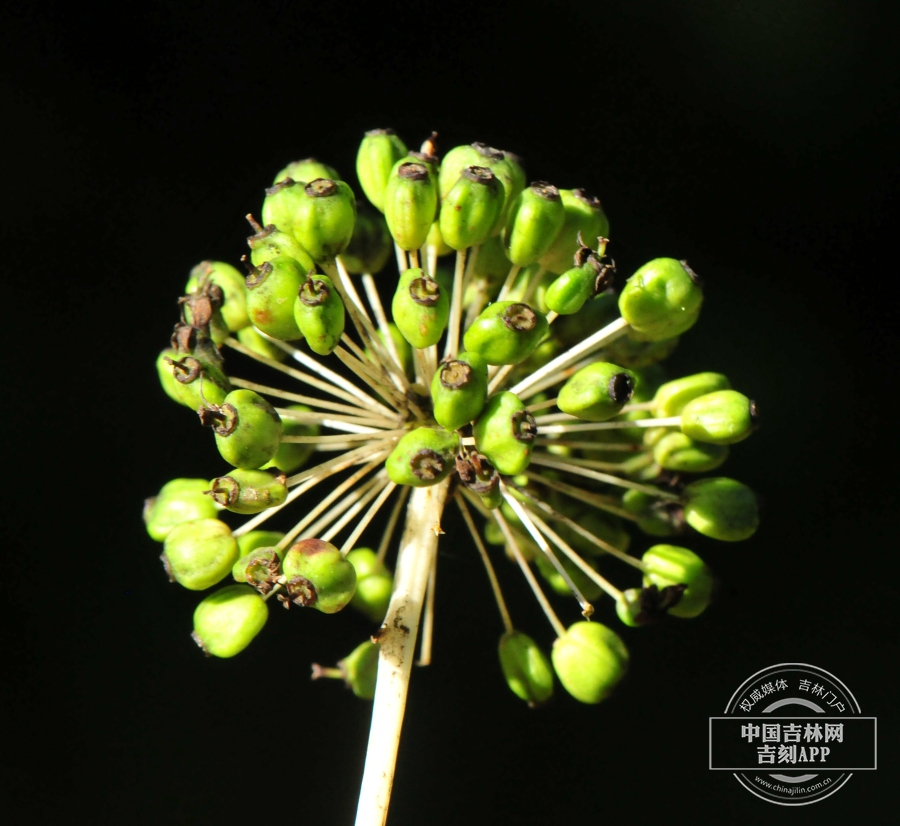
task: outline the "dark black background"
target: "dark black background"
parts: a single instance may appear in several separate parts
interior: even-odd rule
[[[617,698],[594,708],[561,697],[538,713],[521,706],[501,680],[494,650],[500,627],[483,575],[458,525],[449,518],[441,558],[435,664],[415,673],[391,814],[391,824],[627,821],[750,823],[860,817],[887,823],[878,806],[888,799],[895,692],[897,334],[895,330],[898,66],[891,6],[836,0],[624,3],[456,3],[450,11],[421,4],[240,4],[144,2],[101,11],[97,5],[47,3],[5,11],[2,44],[4,282],[7,312],[3,351],[5,453],[3,600],[3,794],[35,823],[73,815],[111,823],[352,822],[369,710],[336,685],[308,682],[309,662],[334,662],[371,630],[356,617],[274,616],[262,637],[234,661],[205,661],[187,635],[196,596],[168,585],[140,521],[141,500],[174,475],[209,476],[212,442],[159,391],[152,364],[173,322],[174,302],[192,265],[203,258],[239,259],[247,230],[242,215],[259,207],[263,187],[287,161],[313,153],[351,175],[357,141],[366,128],[394,125],[411,145],[436,128],[444,148],[478,139],[522,154],[530,176],[598,192],[612,220],[615,256],[625,274],[658,254],[688,258],[707,283],[705,311],[671,362],[680,371],[721,370],[761,405],[765,427],[734,451],[726,471],[756,488],[767,502],[763,525],[752,540],[734,545],[694,543],[723,579],[721,599],[703,618],[658,629],[622,632],[633,656],[630,678]],[[841,678],[882,728],[881,770],[857,774],[836,796],[806,809],[784,810],[751,797],[729,774],[707,771],[707,721],[751,673],[778,662],[812,662]],[[511,570],[504,571],[516,617],[546,644],[547,627]]]

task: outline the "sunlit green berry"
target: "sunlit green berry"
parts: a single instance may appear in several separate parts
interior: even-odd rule
[[[402,273],[392,301],[392,313],[394,322],[407,341],[414,347],[421,349],[437,343],[443,334],[449,318],[450,300],[448,291],[440,287],[437,281],[424,273],[420,268],[411,268]]]
[[[642,588],[625,589],[616,600],[616,609],[618,617],[628,627],[639,627],[658,623],[668,613],[676,614],[672,609],[680,602],[687,587],[686,583],[671,584],[660,587],[654,582]]]
[[[679,415],[688,403],[701,396],[719,391],[731,389],[729,381],[725,375],[713,372],[706,372],[683,377],[667,382],[659,386],[653,398],[655,415],[662,417],[669,417]]]
[[[738,541],[746,539],[754,534],[759,524],[758,501],[756,495],[751,488],[735,480],[722,477],[699,479],[686,486],[683,493],[684,505],[684,517],[688,524],[703,535],[725,541]]]
[[[270,470],[238,469],[227,475],[212,480],[208,493],[215,502],[230,511],[243,514],[254,514],[283,503],[287,494],[286,475],[277,468]]]
[[[565,212],[559,190],[554,186],[544,181],[536,181],[522,191],[510,207],[503,235],[503,243],[507,257],[514,265],[527,266],[536,262],[548,250],[562,227],[565,217]]]
[[[315,442],[290,442],[282,440],[276,454],[263,468],[276,467],[287,473],[291,473],[303,466],[316,449]],[[319,423],[309,423],[298,420],[285,415],[282,420],[283,426],[283,436],[292,436],[315,437],[319,435],[321,429]],[[311,408],[305,405],[289,405],[288,409],[302,413],[311,413]]]
[[[319,178],[311,181],[302,190],[303,196],[298,198],[291,231],[296,239],[317,263],[332,260],[347,248],[353,233],[356,217],[356,201],[352,190],[347,183],[326,178]]]
[[[533,416],[518,397],[512,393],[504,391],[493,395],[488,400],[482,412],[473,425],[473,436],[478,450],[485,455],[501,474],[510,475],[521,473],[528,467],[531,459],[532,444],[537,434],[537,427]]]
[[[353,274],[371,273],[376,274],[381,271],[392,257],[394,252],[393,241],[383,215],[368,209],[361,209],[358,213],[352,237],[348,246],[341,255],[341,259],[348,273]]]
[[[433,405],[433,415],[438,424],[448,430],[457,430],[477,417],[484,405],[487,397],[487,365],[481,357],[473,353],[460,353],[457,358],[443,362],[435,374],[431,384],[431,393]]]
[[[632,397],[634,388],[634,378],[632,373],[614,364],[603,362],[597,362],[581,369],[568,379],[559,392],[557,405],[561,411],[588,421],[606,421],[617,415]]]
[[[669,586],[686,585],[686,589],[676,603],[667,609],[671,615],[686,618],[692,618],[703,612],[709,603],[713,592],[714,578],[712,573],[700,557],[688,549],[678,546],[664,544],[651,547],[642,557],[642,562],[648,569],[644,575],[646,584],[655,584],[660,590]]]
[[[699,473],[711,471],[722,465],[728,457],[729,449],[724,445],[697,442],[681,432],[670,432],[662,435],[653,447],[654,461],[661,467],[667,470],[689,473]]]
[[[294,316],[294,303],[301,286],[305,281],[307,274],[295,259],[282,255],[273,258],[252,271],[246,280],[247,290],[247,310],[252,324],[267,335],[280,340],[294,340],[302,337]]]
[[[304,182],[295,181],[291,178],[285,178],[265,190],[266,194],[261,210],[262,224],[267,227],[271,225],[286,233],[293,234],[293,227],[294,219],[298,211],[300,202],[303,197]]]
[[[311,538],[298,541],[286,552],[282,565],[283,575],[287,578],[286,589],[291,601],[304,607],[312,607],[324,613],[330,614],[342,610],[352,599],[356,586],[356,573],[353,565],[341,554],[339,549],[329,542]]]
[[[548,332],[546,316],[526,304],[512,301],[498,301],[485,308],[464,334],[465,351],[478,353],[489,365],[517,364],[530,356]]]
[[[700,279],[686,263],[672,258],[658,258],[649,262],[637,270],[627,281],[619,297],[619,308],[622,316],[645,340],[653,342],[671,338],[686,332],[695,322],[699,314],[703,298]]]
[[[346,559],[350,561],[356,571],[357,587],[350,604],[374,622],[381,622],[386,614],[393,589],[393,576],[371,548],[356,548],[348,553]]]
[[[171,529],[165,539],[164,550],[161,557],[170,579],[191,590],[203,590],[217,583],[230,573],[233,565],[238,560],[238,545],[229,526],[217,519],[205,518],[182,523]]]
[[[214,261],[205,261],[193,268],[185,288],[186,293],[192,293],[201,286],[201,282],[207,281],[220,287],[223,293],[223,303],[219,309],[229,331],[235,332],[247,327],[250,323],[246,307],[246,290],[244,276],[234,267],[224,262]]]
[[[426,246],[429,248],[434,248],[438,257],[447,256],[455,251],[445,243],[441,233],[439,220],[436,220],[432,225],[426,240]]]
[[[320,178],[325,178],[337,181],[341,179],[334,168],[311,157],[290,163],[275,176],[274,183],[290,178],[296,182],[304,184]]]
[[[214,428],[216,443],[222,457],[230,464],[238,468],[258,469],[276,455],[283,431],[282,421],[270,403],[253,391],[241,389],[230,392],[217,411],[206,411],[207,415],[200,420]]]
[[[395,164],[407,155],[407,147],[392,129],[377,129],[366,132],[358,151],[356,163],[357,176],[364,193],[369,201],[380,211],[384,212],[384,197],[388,179]]]
[[[534,640],[522,632],[510,631],[501,636],[499,647],[499,657],[502,670],[508,685],[515,695],[533,707],[539,706],[549,700],[553,693],[554,677],[549,660]]]
[[[220,368],[208,361],[199,359],[191,355],[179,354],[175,349],[163,350],[157,359],[156,366],[161,385],[169,397],[185,406],[195,410],[206,405],[220,404],[230,390],[230,383]]]
[[[237,340],[245,347],[256,354],[275,361],[283,361],[288,357],[288,353],[263,335],[251,325],[240,330],[236,333]]]
[[[370,640],[366,640],[356,648],[346,657],[337,663],[346,684],[357,698],[369,700],[374,699],[380,646]]]
[[[294,319],[311,350],[320,355],[328,355],[336,348],[344,331],[345,311],[343,302],[330,278],[324,275],[310,274],[300,288],[294,304]]]
[[[162,542],[176,525],[193,520],[207,518],[215,518],[218,510],[215,503],[204,493],[209,488],[205,479],[176,479],[166,484],[156,496],[146,500],[143,515],[148,534],[155,540]]]
[[[574,256],[581,246],[580,237],[589,244],[599,237],[609,237],[609,224],[599,199],[587,194],[584,189],[567,190],[563,189],[559,191],[564,211],[564,219],[560,230],[547,250],[539,259],[539,263],[552,273],[561,274],[572,267]]]
[[[408,159],[398,161],[390,175],[384,192],[384,214],[392,236],[402,250],[417,250],[424,245],[432,225],[438,214],[438,198],[437,185],[426,164]]]
[[[624,643],[612,630],[597,622],[584,621],[573,624],[554,642],[551,657],[555,673],[568,693],[581,702],[592,704],[598,703],[609,696],[627,672],[629,656]]]
[[[421,487],[436,484],[446,478],[455,468],[455,457],[459,447],[459,436],[454,433],[427,427],[418,427],[402,437],[386,460],[386,468],[389,478],[397,484]]]
[[[687,403],[681,411],[681,426],[682,432],[696,441],[722,445],[734,444],[747,438],[756,427],[757,417],[756,404],[743,394],[732,390],[722,390],[698,397]]]
[[[635,515],[638,527],[646,534],[657,537],[668,537],[683,532],[684,522],[684,511],[681,505],[654,497],[642,491],[629,490],[623,495],[622,504],[625,510]]]
[[[263,593],[270,591],[281,573],[281,560],[284,553],[273,547],[259,547],[241,556],[232,567],[232,576],[236,582],[249,584]]]
[[[283,533],[275,531],[255,530],[243,534],[237,539],[241,556],[246,555],[260,548],[268,548],[276,546],[283,537]],[[279,558],[283,557],[284,551],[278,551]]]
[[[244,650],[262,629],[268,619],[268,607],[260,595],[250,586],[241,584],[227,586],[206,597],[195,609],[193,638],[206,654],[223,658],[232,657]]]
[[[256,230],[254,235],[248,237],[247,242],[251,250],[250,259],[254,266],[259,267],[279,256],[285,256],[296,261],[303,274],[315,269],[315,263],[309,254],[292,235],[277,228],[272,224],[262,228],[252,220],[252,216],[247,216]],[[286,227],[291,227],[292,223],[288,223]]]
[[[440,230],[443,241],[452,249],[459,250],[480,244],[488,238],[496,222],[503,204],[503,191],[494,174],[490,169],[480,166],[466,166],[460,177],[441,202],[439,217]]]

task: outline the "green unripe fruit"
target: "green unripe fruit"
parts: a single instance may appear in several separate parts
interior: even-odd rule
[[[556,674],[566,691],[581,702],[591,704],[599,703],[611,693],[627,672],[629,656],[624,643],[613,631],[600,623],[583,621],[571,625],[565,633],[554,642],[551,657]]]
[[[345,311],[343,302],[329,277],[324,275],[310,274],[299,290],[294,306],[294,319],[312,352],[321,355],[328,355],[336,348],[344,331]]]
[[[564,219],[561,227],[548,249],[539,259],[539,263],[551,273],[560,274],[571,268],[575,254],[581,247],[579,236],[589,243],[599,237],[609,237],[609,224],[599,199],[588,195],[584,189],[566,190],[559,190],[564,212]]]
[[[315,270],[315,263],[309,254],[296,240],[291,234],[280,230],[271,224],[263,228],[252,222],[257,231],[246,240],[251,250],[250,259],[254,266],[259,267],[279,256],[285,256],[296,261],[300,269],[304,274]],[[285,225],[290,227],[291,223]]]
[[[283,537],[284,533],[273,531],[258,530],[256,531],[250,531],[237,538],[239,549],[241,556],[245,556],[255,550],[262,548],[268,549],[277,545]],[[283,557],[285,551],[276,549],[279,559]]]
[[[392,313],[394,322],[406,340],[414,347],[421,349],[437,343],[443,334],[449,318],[450,302],[448,291],[442,289],[434,279],[427,275],[419,267],[406,270],[401,276],[392,303]]]
[[[553,185],[543,181],[536,181],[521,192],[509,210],[503,236],[503,244],[507,258],[514,264],[523,267],[537,262],[542,255],[548,250],[562,227],[565,217],[565,212],[559,190]]]
[[[628,627],[640,627],[657,623],[668,613],[676,614],[672,609],[677,606],[687,588],[685,583],[666,585],[661,588],[653,583],[643,588],[626,589],[616,600],[616,609],[619,619]]]
[[[655,444],[653,448],[654,461],[661,467],[667,470],[689,473],[701,473],[716,469],[726,461],[730,450],[727,446],[697,442],[682,433],[671,432],[662,436]]]
[[[381,622],[386,614],[393,589],[393,578],[390,572],[372,549],[366,548],[358,548],[348,552],[346,559],[351,562],[356,572],[357,584],[355,593],[351,601],[351,606],[362,613],[374,622]]]
[[[549,700],[553,693],[553,673],[549,660],[532,638],[518,631],[506,632],[501,638],[499,645],[499,658],[504,677],[513,693],[533,707],[539,706]]]
[[[206,597],[195,609],[193,638],[206,654],[223,658],[232,657],[244,650],[262,629],[268,619],[268,607],[260,595],[248,585],[229,585]]]
[[[642,561],[649,570],[644,575],[646,584],[654,584],[661,589],[671,586],[684,585],[688,586],[676,603],[667,609],[669,614],[684,618],[692,618],[702,613],[709,604],[713,592],[714,579],[711,571],[697,555],[688,549],[677,546],[663,544],[651,547],[642,557]]]
[[[239,330],[236,334],[237,339],[242,345],[256,354],[272,360],[281,362],[287,359],[288,353],[284,350],[273,343],[258,331],[252,325]]]
[[[295,259],[285,256],[276,256],[251,272],[245,282],[248,290],[247,299],[248,314],[253,325],[266,334],[276,339],[289,341],[301,338],[302,334],[296,323],[294,315],[294,302],[307,274]]]
[[[567,557],[560,557],[559,561],[572,581],[588,602],[595,600],[602,594],[602,590],[598,584],[584,573],[581,568],[576,565]],[[541,553],[535,559],[538,570],[553,590],[557,593],[564,596],[571,596],[572,592],[564,578],[545,554]]]
[[[684,513],[682,507],[676,503],[666,502],[641,491],[633,490],[627,490],[623,496],[622,505],[629,512],[637,516],[637,525],[645,533],[652,536],[661,537],[673,536],[683,531],[684,523]]]
[[[722,445],[734,444],[747,438],[756,427],[757,415],[756,404],[743,394],[732,390],[722,390],[698,397],[686,404],[681,412],[681,428],[683,433],[696,441]]]
[[[341,259],[348,273],[353,274],[371,273],[376,274],[382,270],[394,252],[392,239],[385,220],[383,216],[368,209],[359,210],[351,239],[346,250],[341,254]]]
[[[615,264],[609,259],[603,258],[592,252],[586,247],[582,247],[575,257],[575,266],[558,276],[547,288],[544,297],[547,308],[561,315],[571,315],[577,313],[588,299],[605,291],[611,287],[615,273]]]
[[[439,224],[442,239],[451,249],[460,250],[480,244],[489,237],[498,217],[503,204],[503,192],[493,172],[483,166],[467,166],[440,205]]]
[[[759,523],[758,502],[755,493],[747,486],[735,480],[722,477],[713,477],[692,482],[684,490],[684,517],[688,524],[703,535],[725,541],[739,541],[754,535]]]
[[[264,593],[270,591],[280,574],[281,555],[276,547],[259,547],[241,556],[232,568],[232,576],[236,582],[249,584]]]
[[[252,469],[259,468],[273,458],[277,452],[283,430],[282,422],[272,405],[254,391],[234,390],[226,397],[222,405],[202,422],[213,425],[217,447],[222,457],[230,464],[238,468]]]
[[[309,442],[287,442],[282,439],[276,454],[264,468],[275,467],[287,473],[291,473],[303,466],[316,449],[315,443]],[[316,423],[307,423],[286,416],[282,419],[283,427],[283,436],[297,436],[314,437],[319,435],[321,427]],[[311,413],[311,408],[304,405],[290,405],[288,409],[304,413]]]
[[[232,534],[231,528],[217,519],[206,518],[183,523],[173,527],[166,537],[163,553],[161,557],[170,579],[191,590],[204,590],[220,581],[231,572],[232,567],[238,558],[238,545]]]
[[[392,236],[401,249],[406,251],[417,250],[424,245],[432,225],[438,214],[438,196],[437,185],[426,164],[408,160],[402,160],[397,162],[388,180],[384,195],[384,214]]]
[[[501,474],[512,475],[522,473],[530,463],[533,442],[537,433],[537,427],[533,416],[518,397],[512,393],[503,391],[490,397],[473,427],[473,433],[478,451],[484,454]]]
[[[700,279],[685,262],[670,258],[658,258],[649,262],[637,270],[627,281],[619,297],[619,307],[622,317],[647,341],[654,342],[680,335],[688,330],[697,321],[703,298]]]
[[[199,359],[194,356],[181,354],[172,348],[161,352],[156,362],[157,372],[162,386],[167,395],[178,403],[195,410],[204,406],[220,404],[230,390],[230,384],[223,372],[209,361]]]
[[[386,468],[389,478],[397,484],[421,487],[437,484],[448,476],[455,468],[455,457],[459,447],[459,435],[427,427],[418,427],[402,437],[386,460]]]
[[[277,183],[289,178],[298,183],[304,184],[319,178],[329,179],[339,181],[340,177],[334,168],[311,157],[290,163],[277,174],[273,183]]]
[[[282,504],[287,497],[286,475],[276,468],[271,470],[236,469],[229,474],[212,480],[209,495],[218,504],[230,511],[243,514],[254,514]]]
[[[581,369],[568,379],[559,392],[557,405],[561,411],[587,421],[602,422],[610,419],[617,415],[631,398],[634,390],[634,377],[632,373],[614,364],[603,362],[597,362]]]
[[[295,238],[317,263],[333,260],[347,248],[353,233],[356,217],[356,201],[352,190],[347,183],[319,177],[302,188],[303,195],[298,200],[291,231]]]
[[[719,391],[731,389],[729,381],[723,374],[711,372],[705,372],[684,377],[664,383],[657,390],[653,398],[655,415],[662,417],[669,417],[679,415],[688,403],[701,396]]]
[[[440,195],[443,200],[456,184],[466,167],[477,166],[488,168],[496,177],[502,189],[503,199],[502,205],[490,234],[495,235],[499,233],[506,223],[508,212],[525,185],[525,174],[517,160],[512,154],[494,148],[480,142],[476,142],[470,145],[455,147],[446,154],[441,164],[439,176]]]
[[[358,151],[356,165],[357,175],[361,186],[367,198],[379,211],[384,212],[384,199],[386,187],[394,165],[407,155],[407,148],[392,129],[377,129],[366,132]]]
[[[304,182],[297,182],[290,178],[285,178],[265,190],[266,194],[261,211],[262,223],[267,227],[272,225],[284,232],[293,233],[293,227],[294,219],[298,211],[300,202],[303,197]]]
[[[312,607],[324,613],[330,614],[342,610],[352,599],[356,586],[356,573],[352,564],[342,555],[337,547],[326,541],[311,538],[298,541],[286,553],[281,567],[287,580],[286,589],[292,602],[304,607]]]
[[[457,430],[477,417],[484,406],[487,396],[487,365],[478,354],[461,353],[457,358],[446,361],[441,365],[435,374],[431,384],[431,393],[433,404],[433,415],[438,424],[450,431]]]
[[[232,332],[236,332],[249,326],[250,322],[246,307],[246,290],[244,276],[234,267],[224,262],[214,261],[205,261],[193,268],[185,288],[186,293],[191,293],[198,289],[204,281],[217,285],[223,292],[223,302],[219,310],[228,330]]]
[[[526,304],[512,301],[499,301],[487,307],[464,333],[464,346],[466,351],[478,353],[490,365],[516,364],[523,361],[531,355],[546,335],[549,329],[546,317]]]
[[[208,486],[204,479],[176,479],[166,484],[157,496],[146,500],[143,515],[148,534],[155,540],[162,542],[174,526],[197,519],[215,518],[218,510],[215,503],[204,493]]]
[[[346,684],[358,698],[369,700],[374,699],[379,655],[379,645],[367,639],[345,658],[337,663]]]

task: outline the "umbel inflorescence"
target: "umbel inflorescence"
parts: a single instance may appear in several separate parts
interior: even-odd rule
[[[728,542],[748,538],[758,526],[756,499],[749,487],[714,473],[755,426],[756,406],[717,372],[667,378],[660,364],[698,317],[703,297],[701,281],[686,262],[662,257],[643,265],[615,291],[615,262],[607,256],[609,224],[599,201],[584,192],[527,180],[520,158],[479,143],[453,148],[439,159],[433,136],[412,153],[391,130],[374,130],[361,141],[356,170],[365,205],[334,169],[311,158],[288,165],[266,191],[259,222],[252,216],[245,276],[227,262],[205,261],[191,272],[171,342],[156,361],[161,383],[172,399],[196,411],[231,470],[216,479],[175,479],[146,504],[145,520],[172,580],[199,591],[232,581],[202,599],[194,615],[194,638],[207,654],[230,658],[260,633],[275,602],[335,613],[350,604],[381,627],[335,669],[315,667],[316,676],[342,676],[360,697],[377,696],[372,738],[392,712],[397,732],[421,612],[425,615],[420,660],[429,661],[436,555],[445,503],[455,507],[490,580],[504,629],[499,646],[500,670],[514,693],[535,706],[552,696],[555,675],[568,693],[584,703],[600,702],[627,671],[628,651],[613,629],[593,619],[596,603],[605,624],[650,625],[665,616],[695,617],[708,606],[713,586],[712,572],[679,538],[693,531]],[[550,657],[511,621],[491,558],[505,556],[519,569],[557,636]],[[566,627],[546,593],[568,595],[581,617]],[[392,703],[381,682],[403,682],[399,711],[379,712]],[[264,523],[280,512],[293,513],[294,525],[276,533]],[[244,378],[252,360],[272,369],[271,381]],[[633,533],[648,548],[639,556],[629,553]],[[224,512],[250,517],[238,526],[220,519]]]

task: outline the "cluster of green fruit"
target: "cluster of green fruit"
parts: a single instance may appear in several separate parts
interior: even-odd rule
[[[264,197],[261,226],[252,217],[245,276],[225,262],[203,262],[190,275],[171,342],[156,361],[161,384],[171,399],[197,412],[232,471],[213,480],[175,479],[146,504],[145,519],[150,536],[164,543],[163,561],[171,578],[190,590],[206,590],[230,575],[236,581],[204,598],[194,614],[194,637],[209,655],[231,657],[248,645],[266,622],[269,597],[332,614],[351,604],[379,623],[389,605],[393,578],[384,561],[408,489],[445,484],[462,513],[491,578],[505,630],[500,643],[501,668],[513,692],[534,705],[549,699],[556,675],[570,694],[584,702],[598,702],[610,693],[627,670],[628,652],[616,632],[591,619],[592,601],[607,593],[625,626],[648,625],[667,615],[695,617],[712,597],[713,573],[695,553],[679,545],[657,544],[639,558],[629,555],[628,521],[652,537],[673,537],[691,530],[728,542],[748,538],[758,526],[756,497],[748,487],[726,477],[685,478],[716,470],[756,425],[756,406],[717,372],[667,380],[660,365],[699,316],[702,282],[685,262],[661,257],[642,266],[614,293],[615,263],[606,253],[609,224],[598,199],[540,181],[527,185],[520,158],[480,143],[456,147],[439,160],[433,136],[413,152],[390,130],[374,130],[361,141],[355,171],[370,206],[363,206],[334,169],[311,158],[281,170]],[[511,622],[481,535],[473,528],[469,506],[485,516],[484,538],[517,562],[557,633],[550,658]],[[359,696],[372,697],[379,645],[367,640],[335,669],[317,668],[317,676],[342,676]],[[226,374],[224,347],[300,381],[297,393]],[[256,527],[318,484],[346,476],[291,529],[277,533]],[[576,596],[584,619],[565,628],[531,569],[535,568],[553,591]],[[641,573],[641,586],[620,590],[598,571],[603,558],[617,559]],[[399,492],[377,550],[356,546],[393,493]],[[235,530],[219,518],[222,510],[253,517]],[[333,371],[316,358],[331,354],[340,362]],[[400,276],[383,274],[395,255]],[[391,293],[390,319],[381,301],[382,292]],[[309,467],[310,459],[329,452],[338,454]],[[440,259],[453,253],[455,265],[447,270]]]

